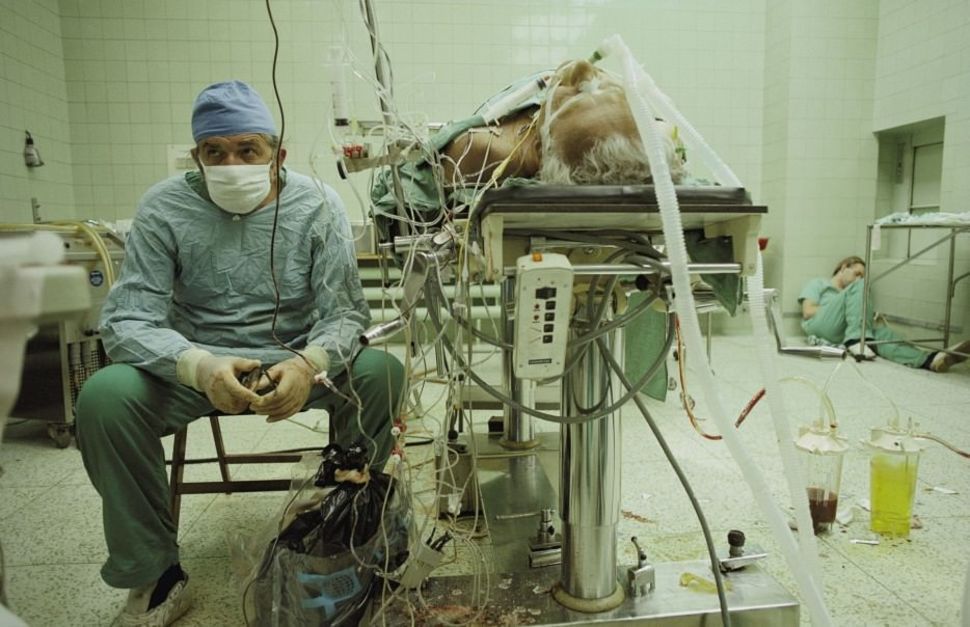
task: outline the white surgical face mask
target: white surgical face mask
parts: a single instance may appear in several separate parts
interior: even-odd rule
[[[208,191],[213,202],[222,209],[232,214],[249,214],[267,197],[271,189],[270,170],[273,166],[272,161],[268,164],[215,166],[202,166]]]

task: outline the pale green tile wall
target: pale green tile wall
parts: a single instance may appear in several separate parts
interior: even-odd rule
[[[561,0],[483,0],[478,2],[379,0],[375,3],[384,44],[393,61],[399,110],[416,120],[444,121],[469,115],[480,102],[518,77],[589,53],[602,38],[619,31],[661,86],[754,191],[760,188],[764,22],[764,0],[715,1]],[[141,192],[166,174],[166,145],[190,142],[188,122],[192,98],[208,82],[234,77],[253,82],[266,98],[273,97],[270,82],[271,34],[262,0],[205,1],[61,0],[61,7],[72,124],[75,130],[75,175],[79,211],[107,219],[130,217]],[[331,98],[325,62],[330,44],[346,43],[358,58],[357,68],[365,77],[373,76],[367,37],[354,0],[318,2],[274,0],[272,4],[282,38],[278,74],[286,114],[290,165],[308,172],[311,154],[317,154],[319,175],[340,190],[353,213],[361,211],[348,188],[336,179],[325,123]],[[377,102],[369,85],[358,79],[353,94],[354,110],[363,118],[378,119]],[[361,192],[366,186],[366,175],[354,179]]]
[[[765,259],[768,283],[781,289],[783,310],[790,313],[788,331],[795,331],[796,299],[804,282],[816,276],[827,276],[836,260],[859,252],[864,244],[864,225],[871,220],[875,195],[877,147],[872,134],[872,100],[878,13],[878,0],[861,0],[849,3],[833,1],[807,3],[795,0],[768,2],[766,36],[764,180],[770,215],[766,232],[772,239]]]
[[[32,222],[31,200],[34,196],[41,205],[41,217],[45,219],[74,218],[74,202],[64,61],[61,44],[60,22],[56,0],[0,0],[0,222]],[[31,131],[46,166],[29,169],[23,164],[24,130]]]
[[[770,209],[762,225],[763,234],[769,237],[769,243],[763,255],[765,284],[782,288],[785,263],[784,251],[785,213],[783,209],[788,184],[789,109],[791,50],[792,23],[790,2],[768,2],[765,21],[765,73],[764,88],[763,173],[762,200]]]
[[[940,0],[933,2],[910,0],[881,0],[879,10],[878,51],[874,85],[875,99],[873,130],[880,131],[945,116],[941,212],[970,212],[970,53],[970,4],[963,0]],[[929,322],[942,323],[945,292],[946,254],[936,253],[875,285],[877,301],[886,311]],[[965,281],[957,288],[953,307],[954,323],[962,327],[962,337],[970,336],[970,281]],[[957,249],[956,274],[970,272],[970,236],[962,236]],[[893,258],[874,263],[874,270],[884,269],[893,263]]]
[[[874,131],[946,115],[943,196],[946,211],[968,210],[970,152],[970,5],[961,0],[858,0],[851,2],[668,0],[481,0],[477,2],[376,0],[383,40],[394,64],[398,106],[409,120],[443,121],[468,115],[481,101],[516,77],[587,53],[605,36],[619,31],[657,81],[741,177],[756,199],[770,206],[765,232],[773,239],[766,256],[768,283],[784,290],[785,311],[795,314],[794,299],[804,279],[828,271],[833,259],[862,249],[865,225],[875,216],[877,159]],[[192,99],[204,83],[234,77],[251,81],[270,99],[271,32],[260,0],[0,0],[3,32],[0,107],[0,191],[5,219],[27,219],[31,194],[40,197],[46,212],[112,219],[130,217],[140,194],[167,173],[166,146],[190,143],[188,120]],[[347,184],[336,179],[326,126],[330,96],[325,61],[329,45],[345,44],[353,51],[360,74],[371,77],[369,47],[355,1],[272,0],[282,39],[277,77],[286,113],[290,165],[307,172],[312,159],[322,179],[337,186],[355,216],[362,212]],[[29,173],[20,162],[22,128],[34,130],[49,166]],[[354,112],[365,119],[380,117],[371,85],[358,79],[351,93]],[[928,311],[941,296],[933,285],[934,267],[904,284],[924,291],[908,298]],[[958,295],[963,311],[970,310],[965,285]],[[353,182],[364,193],[367,179],[358,175]],[[958,270],[967,264],[968,253],[961,248]]]

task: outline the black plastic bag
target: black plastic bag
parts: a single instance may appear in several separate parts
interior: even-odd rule
[[[400,493],[392,477],[384,473],[374,473],[367,470],[367,450],[357,444],[345,450],[335,443],[323,449],[323,459],[313,479],[314,486],[330,490],[318,505],[297,515],[266,547],[259,567],[250,584],[254,624],[278,626],[315,625],[354,625],[365,608],[371,593],[382,582],[381,574],[396,569],[406,555],[411,504]]]

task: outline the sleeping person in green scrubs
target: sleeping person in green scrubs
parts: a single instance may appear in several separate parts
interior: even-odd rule
[[[854,352],[858,352],[861,329],[865,263],[860,257],[850,256],[840,261],[835,268],[831,278],[816,278],[808,282],[802,290],[798,298],[802,311],[802,328],[807,335],[817,337],[833,345],[844,345]],[[879,343],[865,347],[865,356],[872,357],[876,355],[897,363],[915,368],[924,368],[937,372],[945,372],[954,364],[964,361],[967,357],[942,351],[927,351],[905,343],[904,338],[886,326],[876,326],[872,311],[866,324],[867,340]],[[950,348],[953,352],[964,353],[970,352],[970,339]]]

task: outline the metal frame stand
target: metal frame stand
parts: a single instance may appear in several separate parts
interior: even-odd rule
[[[527,449],[536,447],[539,443],[535,431],[534,417],[508,405],[504,405],[504,435],[501,441],[502,446],[511,449]],[[536,408],[536,382],[516,378],[514,372],[513,352],[508,350],[503,352],[503,380],[506,384],[508,396],[530,409]],[[514,340],[515,312],[515,277],[508,277],[503,280],[501,292],[502,310],[505,316],[504,333],[504,341],[511,344]]]
[[[617,416],[609,415],[602,418],[576,424],[564,424],[561,428],[561,449],[560,510],[563,523],[563,542],[561,580],[552,590],[553,598],[569,609],[586,612],[602,612],[619,606],[625,598],[623,588],[618,584],[616,542],[621,500],[621,473],[620,424]],[[576,418],[613,402],[615,390],[620,390],[618,379],[594,345],[588,344],[575,350],[585,351],[579,362],[564,380],[562,398],[563,415],[568,418]],[[623,351],[622,330],[618,329],[608,335],[612,351],[622,360]],[[577,322],[570,331],[574,335],[587,331]]]
[[[949,344],[952,302],[956,284],[963,279],[970,277],[970,273],[965,273],[954,279],[955,243],[957,235],[970,233],[970,226],[963,224],[882,224],[879,229],[949,229],[950,233],[932,243],[910,256],[900,261],[879,275],[867,276],[864,284],[862,308],[861,334],[860,343],[863,348],[867,345],[876,345],[880,343],[891,343],[897,341],[881,342],[866,341],[870,294],[873,284],[931,250],[944,243],[949,241],[949,251],[947,269],[947,286],[942,338],[927,338],[905,342],[913,345],[934,350],[941,350],[925,343],[930,342],[941,342],[944,350]],[[872,254],[872,236],[874,225],[870,223],[867,227],[865,258],[865,266],[869,270]]]

